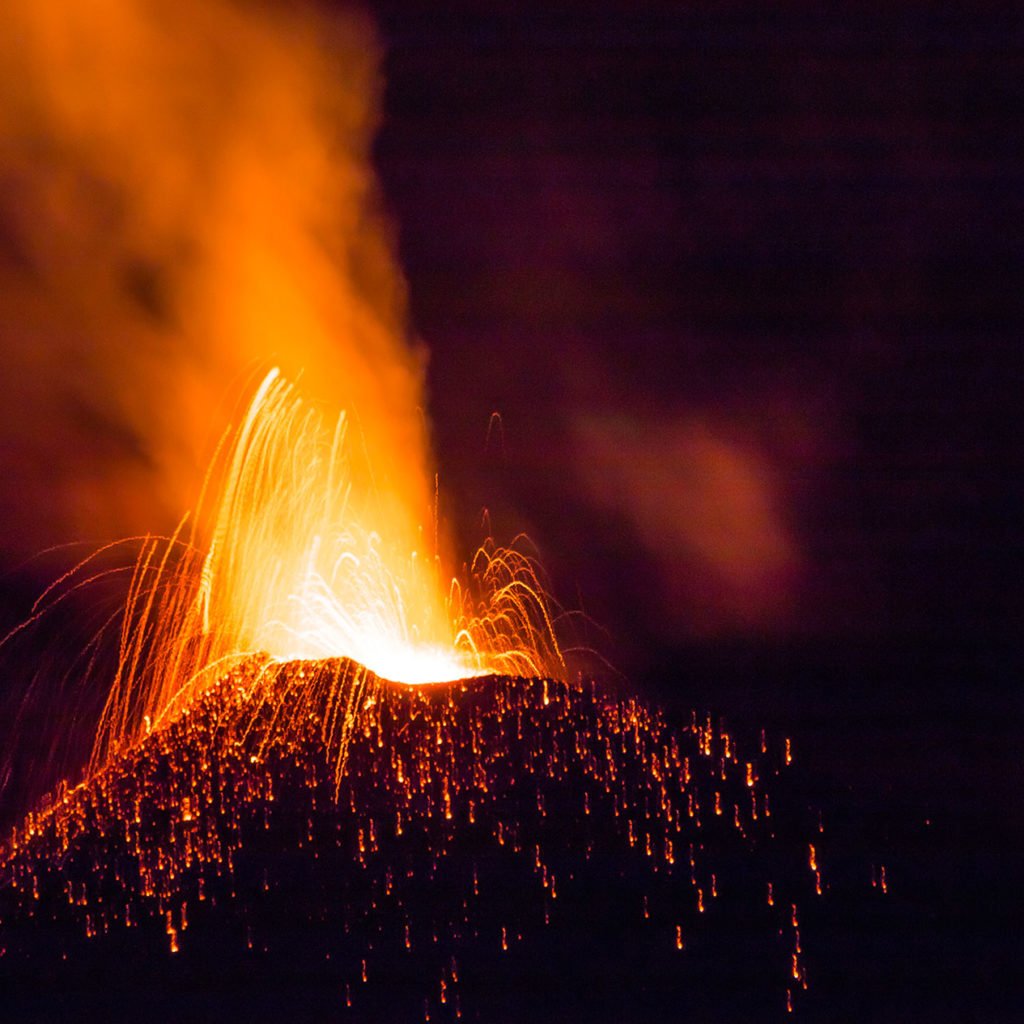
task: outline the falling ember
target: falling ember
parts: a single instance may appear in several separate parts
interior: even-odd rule
[[[356,1014],[365,1017],[382,998],[392,1019],[402,1019],[401,991],[386,995],[393,970],[424,981],[415,999],[441,1020],[457,1019],[473,1000],[486,1005],[489,971],[521,972],[543,929],[572,934],[576,922],[607,902],[608,928],[625,928],[668,992],[689,978],[686,953],[726,919],[760,934],[764,960],[775,965],[780,1011],[784,981],[806,988],[805,956],[815,958],[815,944],[800,933],[797,907],[810,897],[807,838],[751,815],[746,761],[723,759],[724,737],[697,718],[684,727],[635,698],[619,696],[594,681],[497,675],[414,687],[386,681],[349,659],[279,661],[264,653],[237,661],[141,740],[115,754],[83,784],[61,793],[14,832],[0,855],[0,928],[17,964],[21,944],[41,920],[102,943],[123,929],[164,931],[164,949],[193,959],[235,943],[264,958],[283,940],[274,927],[284,906],[290,920],[306,922],[303,940]],[[756,797],[771,788],[784,815],[791,813],[784,756],[754,754]],[[738,815],[699,815],[720,793]],[[222,922],[244,921],[233,938]]]

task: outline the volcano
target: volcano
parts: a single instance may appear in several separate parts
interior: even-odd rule
[[[351,660],[279,663],[257,656],[239,664],[166,723],[75,787],[61,790],[11,834],[3,850],[0,898],[0,977],[18,1019],[226,1019],[565,1021],[780,1019],[802,1002],[817,970],[812,937],[833,898],[824,825],[799,796],[789,741],[760,736],[745,744],[708,715],[677,723],[635,698],[593,681],[486,676],[453,683],[412,686],[386,682]],[[857,898],[884,899],[884,870]]]

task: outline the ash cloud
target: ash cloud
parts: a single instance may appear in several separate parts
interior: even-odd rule
[[[670,624],[683,624],[695,635],[742,631],[770,632],[791,627],[805,558],[790,520],[792,499],[770,454],[730,422],[689,413],[670,416],[578,417],[573,425],[580,479],[592,503],[626,522],[656,573],[652,584]]]
[[[15,0],[0,15],[0,434],[0,554],[19,558],[52,544],[170,530],[196,498],[204,466],[237,403],[270,366],[279,365],[317,399],[355,411],[367,449],[374,450],[374,483],[400,506],[417,509],[429,503],[430,462],[422,406],[424,359],[405,334],[405,292],[368,155],[379,106],[378,44],[365,17],[299,5],[240,5],[221,0],[185,0],[171,4],[137,0]]]

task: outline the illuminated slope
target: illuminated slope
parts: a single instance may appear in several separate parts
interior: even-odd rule
[[[474,1019],[589,1019],[625,1021],[639,1007],[647,1020],[677,1020],[683,1006],[696,1021],[709,1006],[772,1020],[801,998],[806,971],[800,918],[824,890],[821,838],[785,800],[786,742],[760,743],[749,751],[708,718],[673,729],[660,714],[591,683],[494,677],[415,688],[386,683],[349,661],[276,663],[254,658],[207,689],[181,717],[29,820],[4,851],[0,900],[2,971],[29,1008],[40,995],[26,980],[54,970],[76,1004],[97,999],[155,1004],[207,989],[251,1002],[271,1020],[283,992],[294,991],[353,1020]],[[122,978],[97,993],[92,977]]]
[[[555,631],[552,605],[535,560],[514,543],[504,548],[487,539],[457,575],[445,570],[437,508],[404,508],[389,488],[376,486],[371,455],[349,436],[349,419],[343,412],[330,421],[273,369],[255,393],[239,426],[226,432],[187,532],[184,520],[174,537],[147,540],[138,558],[120,622],[120,658],[99,725],[92,761],[94,771],[145,735],[149,727],[168,723],[230,669],[262,651],[276,663],[348,657],[399,683],[452,681],[482,674],[563,675],[566,669]],[[94,569],[90,557],[46,592],[42,605],[87,582]],[[330,704],[346,695],[324,695]]]

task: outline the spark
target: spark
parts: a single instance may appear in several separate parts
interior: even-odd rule
[[[238,429],[226,437],[208,473],[203,495],[220,491],[212,516],[201,499],[189,537],[184,537],[184,522],[169,540],[147,542],[137,561],[122,623],[120,665],[103,712],[91,764],[94,771],[152,731],[165,727],[223,674],[258,652],[272,664],[350,657],[384,679],[411,684],[450,681],[488,674],[559,676],[565,671],[552,611],[535,562],[521,550],[522,537],[502,548],[489,539],[476,551],[464,579],[443,573],[439,552],[412,546],[411,510],[396,507],[364,484],[367,469],[355,465],[344,412],[331,424],[273,369],[261,383]],[[348,693],[337,694],[332,727],[344,729],[352,716]],[[195,538],[205,534],[211,538],[203,551]]]

